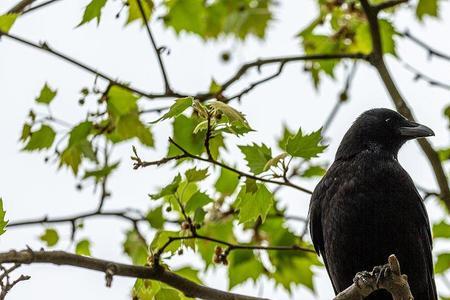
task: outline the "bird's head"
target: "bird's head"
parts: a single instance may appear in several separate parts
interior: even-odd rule
[[[346,133],[340,145],[336,155],[336,159],[344,158],[352,156],[362,151],[369,149],[385,151],[390,153],[396,156],[401,146],[407,141],[412,139],[433,136],[434,132],[429,128],[425,126],[409,120],[393,110],[382,108],[368,110],[360,115]]]

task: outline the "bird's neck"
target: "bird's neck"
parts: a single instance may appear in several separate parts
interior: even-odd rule
[[[380,156],[397,159],[398,153],[400,146],[396,147],[388,147],[378,143],[374,143],[369,141],[363,142],[365,141],[347,142],[343,141],[340,145],[336,153],[335,160],[347,160],[352,158],[360,153],[364,152],[367,153],[367,152],[372,153],[378,156]]]

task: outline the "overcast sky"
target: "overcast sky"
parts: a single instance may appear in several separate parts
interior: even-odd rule
[[[53,113],[72,123],[80,122],[84,110],[77,105],[80,88],[93,85],[94,76],[51,56],[2,37],[0,44],[0,128],[1,135],[0,194],[4,199],[7,216],[11,221],[45,216],[62,216],[92,210],[97,206],[97,197],[88,186],[80,192],[75,189],[76,181],[68,170],[56,171],[56,165],[44,164],[44,154],[20,152],[19,134],[29,109],[34,106],[34,99],[45,82],[58,89],[58,96],[52,104]],[[20,18],[12,29],[13,33],[34,41],[46,41],[53,47],[109,74],[152,92],[162,91],[161,78],[154,54],[144,31],[136,24],[123,28],[124,15],[116,19],[120,1],[112,1],[105,7],[99,28],[93,23],[76,29],[88,0],[72,1],[66,0]],[[241,63],[261,57],[298,54],[300,50],[295,34],[316,15],[315,0],[280,0],[265,43],[250,38],[244,44],[228,39],[205,43],[195,36],[187,35],[176,36],[172,31],[163,29],[158,22],[151,23],[159,45],[170,47],[170,55],[164,57],[172,85],[178,90],[188,93],[206,90],[212,77],[219,81],[228,77]],[[300,64],[288,65],[281,76],[244,97],[239,109],[245,113],[252,127],[258,129],[246,139],[274,145],[284,123],[295,129],[300,126],[308,131],[320,128],[330,111],[343,84],[342,80],[324,80],[319,91],[314,90],[308,76],[302,73]],[[105,288],[104,274],[74,268],[45,265],[22,266],[20,272],[31,275],[32,279],[15,287],[8,297],[12,300],[33,299],[107,299],[111,300],[128,299],[134,279],[114,277],[112,288]],[[146,195],[169,181],[174,172],[168,168],[133,170],[129,159],[131,143],[117,148],[114,156],[123,158],[120,170],[111,179],[112,198],[105,204],[107,208],[148,208],[149,203]],[[450,103],[449,93],[420,82],[412,82],[413,75],[392,58],[388,58],[389,66],[403,94],[411,105],[419,121],[433,128],[437,135],[429,140],[436,146],[446,146],[449,142],[447,124],[442,115],[442,108]],[[363,111],[375,107],[393,107],[373,68],[361,63],[350,92],[350,102],[342,106],[331,129],[326,133],[331,145],[322,159],[331,161],[339,141],[352,121]],[[125,262],[130,261],[122,253],[121,243],[130,224],[114,219],[97,218],[86,221],[84,230],[79,233],[78,238],[89,237],[93,243],[91,251],[95,257]],[[416,22],[409,10],[403,10],[395,21],[400,30],[408,28],[417,36],[446,53],[450,53],[450,20],[427,20],[421,25]],[[264,281],[239,287],[234,291],[277,299],[330,299],[333,290],[323,269],[316,278],[317,298],[305,288],[296,288],[292,297]],[[404,60],[436,78],[450,82],[450,64],[436,59],[428,62],[426,52],[407,41],[398,41],[398,52]],[[416,182],[432,190],[436,185],[428,163],[415,143],[409,143],[400,152],[400,161]],[[37,237],[46,229],[43,225],[9,229],[0,239],[0,250],[23,249],[27,244],[36,249],[42,246]],[[308,195],[284,189],[280,197],[291,215],[305,216],[309,200]],[[170,131],[168,125],[160,125],[153,130],[157,141],[157,150],[139,149],[148,159],[164,156]],[[203,278],[208,285],[226,290],[225,269],[220,267],[217,272],[209,272]],[[56,248],[73,252],[73,245],[69,243],[70,228],[61,225],[62,240]],[[436,220],[442,216],[435,202],[427,203],[431,219]],[[191,255],[177,260],[174,265],[192,264],[198,266],[198,261]],[[222,52],[232,50],[232,60],[224,66],[219,59]],[[0,11],[4,12],[18,1],[2,0],[0,4]],[[447,2],[443,2],[441,16],[450,16],[450,7]],[[259,76],[255,72],[245,78],[244,86]],[[229,157],[243,166],[241,153]],[[300,183],[312,189],[316,181]],[[301,230],[298,224],[291,223],[296,232]],[[440,291],[450,294],[439,282]],[[342,78],[342,68],[336,78]],[[151,238],[154,232],[148,232],[147,236]]]

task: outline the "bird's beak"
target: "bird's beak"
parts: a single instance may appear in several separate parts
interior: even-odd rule
[[[408,123],[399,128],[400,134],[401,136],[409,138],[416,138],[433,136],[435,135],[433,131],[428,127],[415,122],[409,121],[406,122]]]

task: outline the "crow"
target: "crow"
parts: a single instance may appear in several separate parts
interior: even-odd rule
[[[437,300],[437,296],[433,273],[432,250],[432,241],[428,216],[421,197],[418,192],[411,178],[398,162],[397,155],[402,145],[408,140],[435,135],[433,131],[425,126],[408,120],[397,112],[387,109],[379,108],[369,110],[360,115],[344,136],[336,153],[335,160],[315,189],[312,195],[309,212],[309,222],[311,238],[316,251],[323,257],[324,263],[336,294],[342,291],[351,285],[356,274],[361,271],[370,270],[375,266],[384,265],[390,254],[395,254],[399,260],[403,273],[407,275],[412,293],[416,300]],[[392,300],[392,296],[385,290],[378,290],[365,299],[374,300]]]

